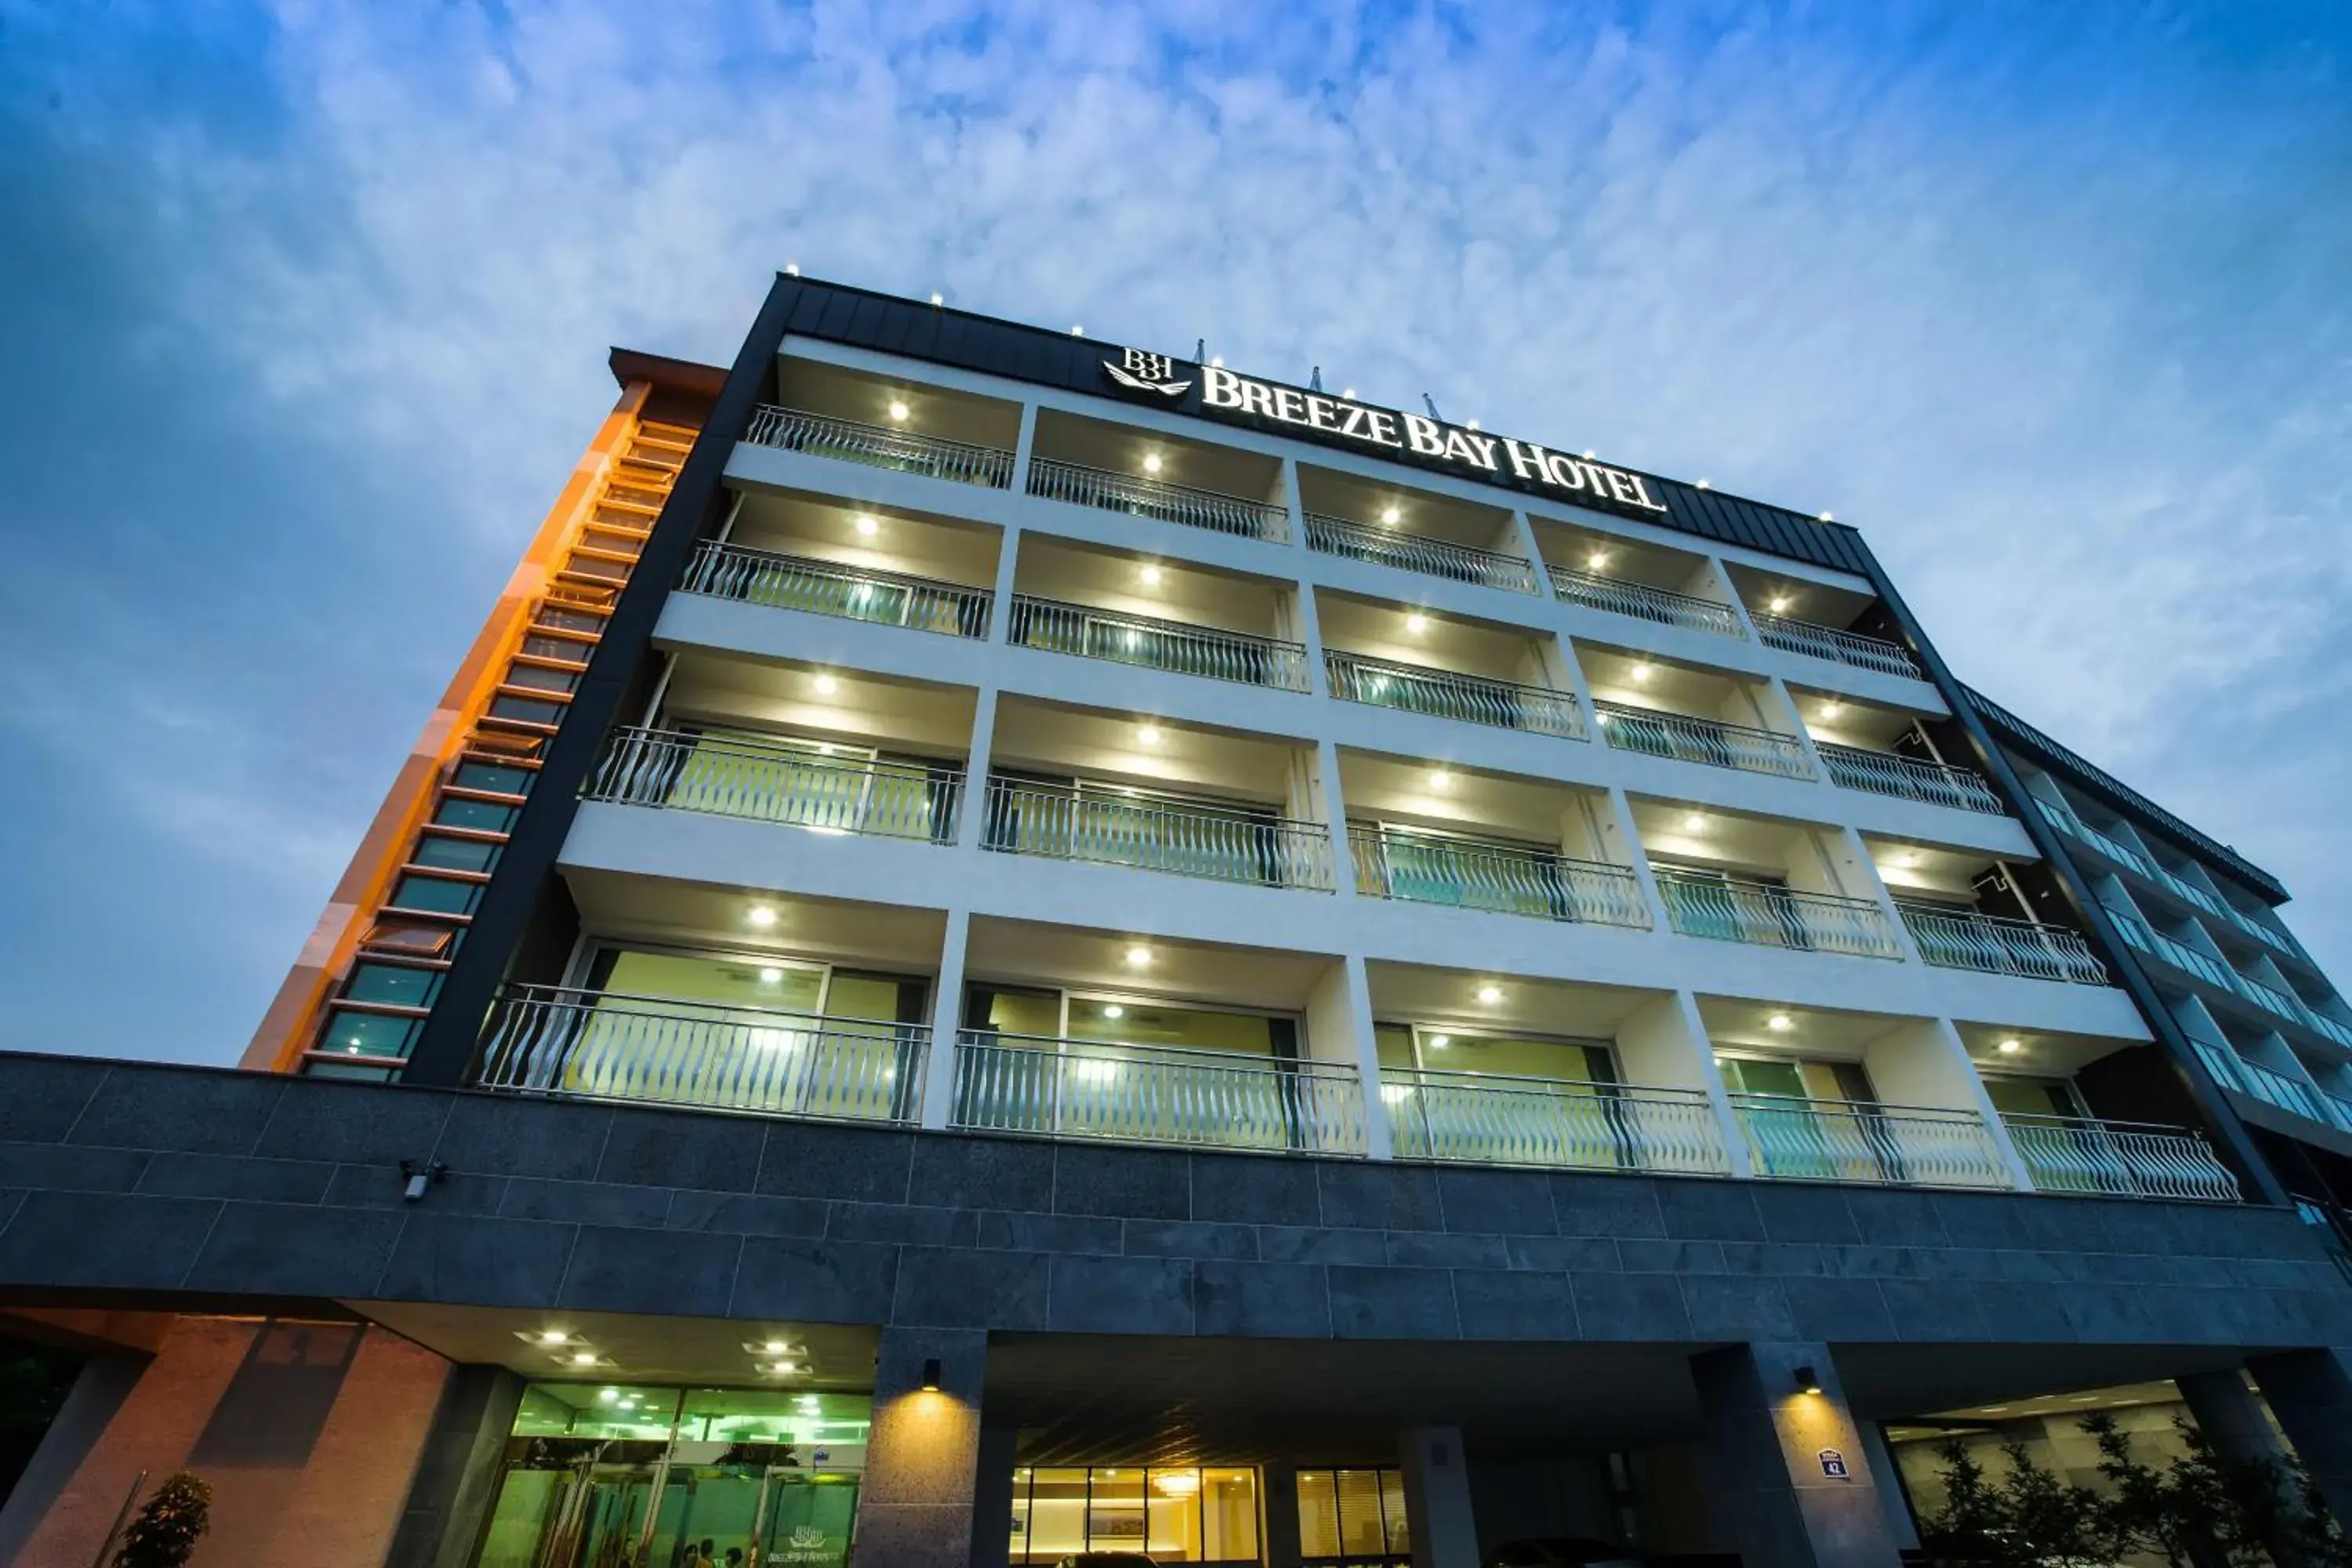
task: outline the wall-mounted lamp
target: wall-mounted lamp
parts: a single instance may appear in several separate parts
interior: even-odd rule
[[[1823,1390],[1814,1368],[1809,1364],[1797,1366],[1794,1373],[1795,1381],[1801,1393],[1811,1395],[1821,1395]]]
[[[919,1388],[925,1392],[938,1392],[941,1375],[941,1363],[940,1358],[934,1357],[924,1360]]]

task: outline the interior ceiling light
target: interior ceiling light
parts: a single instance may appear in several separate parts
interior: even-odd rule
[[[899,399],[893,399],[888,405],[888,416],[893,421],[903,422],[908,418],[910,411],[908,403]]]
[[[821,674],[816,676],[814,682],[814,689],[821,695],[831,696],[838,690],[838,679],[830,674]]]
[[[1146,472],[1156,475],[1161,470],[1162,461],[1159,454],[1151,453],[1144,457],[1142,465]]]
[[[1125,952],[1124,960],[1128,966],[1133,968],[1148,967],[1152,962],[1153,954],[1148,946],[1137,944],[1129,947]]]
[[[1137,737],[1139,742],[1147,746],[1157,746],[1161,739],[1161,732],[1156,725],[1147,723],[1138,727]]]
[[[542,1331],[540,1337],[542,1343],[552,1345],[563,1344],[569,1339],[569,1335],[565,1331],[559,1329],[550,1329]]]
[[[1916,851],[1906,850],[1899,853],[1895,857],[1895,865],[1906,868],[1916,868],[1920,862],[1920,857]]]
[[[598,1358],[593,1351],[583,1351],[573,1354],[571,1359],[573,1365],[583,1367],[595,1365]]]
[[[765,929],[773,926],[779,918],[774,908],[764,906],[754,906],[747,911],[746,919],[750,924],[756,928]]]
[[[1451,1043],[1451,1037],[1444,1034],[1434,1034],[1427,1037],[1427,1043],[1433,1048],[1447,1048]]]
[[[1596,549],[1590,552],[1587,558],[1588,569],[1597,571],[1604,567],[1612,558],[1608,551]]]
[[[781,968],[771,966],[762,968],[759,973],[760,981],[766,984],[775,984],[781,982],[783,973]]]
[[[1475,994],[1477,1001],[1484,1005],[1492,1005],[1499,1003],[1503,998],[1502,988],[1491,983],[1479,987]]]
[[[1787,595],[1775,595],[1767,602],[1769,612],[1776,615],[1784,613],[1790,608],[1791,602]]]
[[[1161,568],[1156,565],[1147,564],[1140,569],[1139,577],[1143,585],[1156,587],[1161,584],[1163,574]]]
[[[1843,705],[1841,701],[1832,699],[1826,700],[1821,704],[1819,711],[1822,718],[1825,720],[1833,720],[1843,712]]]
[[[1682,820],[1682,826],[1685,832],[1696,833],[1703,831],[1706,825],[1706,820],[1701,813],[1693,812],[1685,814]]]
[[[1795,1026],[1793,1018],[1786,1013],[1775,1013],[1768,1016],[1766,1022],[1768,1028],[1776,1033],[1784,1033],[1791,1031]]]
[[[871,515],[859,515],[855,521],[856,531],[861,536],[870,538],[875,536],[878,531],[878,521]]]
[[[1401,522],[1401,510],[1394,506],[1390,506],[1383,509],[1380,514],[1379,521],[1387,526],[1395,526]]]
[[[1653,667],[1645,663],[1640,663],[1633,666],[1631,672],[1632,678],[1636,684],[1646,683],[1652,678]]]
[[[1442,791],[1450,787],[1452,781],[1451,773],[1442,768],[1430,773],[1429,779],[1430,787]]]
[[[2000,1053],[2012,1055],[2021,1052],[2023,1048],[2023,1042],[2019,1037],[2010,1037],[2000,1040],[1997,1045],[1997,1048]]]
[[[1427,616],[1419,613],[1412,613],[1406,618],[1405,625],[1408,631],[1416,634],[1425,631],[1428,625]]]
[[[617,1402],[621,1396],[618,1388],[607,1387],[600,1391],[598,1397],[599,1402],[609,1404]]]
[[[1122,1005],[1113,1003],[1106,1005],[1102,1010],[1105,1018],[1117,1019],[1123,1017],[1125,1009]]]
[[[767,1354],[781,1355],[787,1353],[791,1348],[787,1342],[781,1340],[772,1340],[764,1342],[763,1348]]]

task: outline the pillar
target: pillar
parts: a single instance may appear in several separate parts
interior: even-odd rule
[[[2241,1370],[2237,1368],[2180,1375],[2173,1379],[2198,1427],[2211,1444],[2217,1458],[2228,1466],[2270,1467],[2284,1483],[2292,1457]],[[2263,1543],[2276,1563],[2293,1565],[2304,1558],[2290,1532],[2282,1529],[2266,1533]],[[2281,1486],[2281,1501],[2291,1509],[2298,1502],[2292,1485]]]
[[[2246,1367],[2338,1525],[2352,1531],[2352,1347],[2340,1346],[2284,1352],[2250,1358]]]
[[[885,1329],[877,1358],[873,1411],[854,1554],[857,1568],[964,1568],[974,1542],[986,1344],[984,1331]],[[936,1388],[923,1386],[935,1374]]]
[[[484,1363],[454,1366],[446,1381],[385,1563],[385,1568],[466,1568],[502,1479],[504,1456],[526,1381],[507,1368]]]
[[[1004,1421],[991,1422],[983,1415],[979,1439],[970,1560],[971,1568],[1008,1568],[1014,1490],[1017,1427]]]
[[[1260,1469],[1263,1489],[1261,1545],[1265,1568],[1301,1568],[1302,1550],[1296,1464],[1269,1462]]]
[[[1690,1363],[1706,1430],[1705,1450],[1718,1523],[1735,1539],[1747,1568],[1896,1568],[1900,1559],[1861,1433],[1849,1409],[1826,1346],[1818,1342],[1731,1345],[1695,1356]]]
[[[1465,1461],[1457,1427],[1418,1427],[1400,1434],[1400,1456],[1409,1519],[1413,1568],[1479,1568],[1480,1557]]]
[[[19,1551],[90,1454],[149,1364],[150,1357],[127,1351],[108,1351],[90,1356],[0,1509],[0,1563],[15,1563]]]

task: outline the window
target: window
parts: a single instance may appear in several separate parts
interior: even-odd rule
[[[453,915],[471,915],[481,893],[482,884],[411,873],[397,879],[387,905],[399,909]]]
[[[1086,1467],[1023,1468],[1015,1470],[1010,1560],[1014,1564],[1053,1564],[1066,1555],[1087,1551],[1143,1552],[1155,1563],[1257,1563],[1256,1472],[1238,1468]]]
[[[491,870],[502,846],[489,841],[448,837],[428,832],[420,837],[411,857],[411,863],[422,867],[478,872]]]
[[[1396,1051],[1402,1058],[1392,1065],[1435,1070],[1478,1073],[1573,1082],[1607,1084],[1617,1081],[1612,1048],[1607,1042],[1466,1030],[1443,1024],[1407,1026],[1392,1025],[1376,1026],[1376,1035],[1390,1030],[1398,1037],[1394,1045],[1382,1041],[1382,1066],[1391,1065],[1388,1052]]]
[[[1391,1468],[1301,1470],[1297,1477],[1302,1563],[1312,1568],[1362,1565],[1401,1564],[1411,1560],[1411,1539],[1401,1470]]]
[[[338,1010],[331,1014],[321,1033],[318,1049],[340,1056],[404,1058],[421,1025],[422,1020],[353,1011]]]
[[[450,796],[443,799],[435,812],[434,822],[437,825],[479,831],[508,833],[520,812],[517,806]],[[521,772],[518,770],[497,770],[500,772]]]
[[[495,698],[488,706],[488,712],[492,717],[521,722],[549,725],[559,724],[565,710],[565,704],[502,694]]]
[[[456,787],[515,795],[526,795],[535,775],[532,770],[481,762],[469,761],[459,763],[450,782]],[[454,826],[477,826],[457,822]]]
[[[342,995],[351,1000],[414,1006],[429,1006],[438,991],[442,977],[440,971],[401,964],[363,962],[353,967]]]
[[[2052,1116],[2070,1118],[2081,1118],[2086,1114],[2069,1083],[2062,1079],[2041,1079],[1988,1076],[1983,1079],[1987,1093],[1997,1111],[2004,1115]]]

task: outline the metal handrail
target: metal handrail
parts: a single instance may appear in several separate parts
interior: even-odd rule
[[[2241,973],[2231,966],[2154,930],[2136,913],[2110,906],[2108,911],[2128,945],[2155,955],[2220,989],[2226,990],[2280,1019],[2296,1024],[2340,1044],[2352,1044],[2352,1031],[2315,1012],[2299,998]]]
[[[1373,658],[1328,648],[1324,658],[1334,699],[1576,740],[1585,739],[1581,714],[1572,694],[1426,667]]]
[[[1892,642],[1769,613],[1750,612],[1762,644],[1774,648],[1916,679],[1925,677],[1908,649]]]
[[[1289,536],[1287,507],[1160,479],[1129,475],[1053,458],[1032,456],[1028,479],[1028,493],[1041,498],[1108,510],[1275,542],[1286,542]]]
[[[1548,572],[1559,597],[1587,607],[1745,641],[1747,634],[1735,609],[1728,604],[1638,583],[1553,566]]]
[[[1009,640],[1019,646],[1115,661],[1185,674],[1301,692],[1311,690],[1306,648],[1302,644],[1153,617],[1110,611],[1026,595],[1015,595],[1012,602]]]
[[[2237,1202],[2242,1196],[2235,1175],[2215,1156],[2201,1134],[2190,1130],[2163,1125],[2004,1112],[2001,1119],[2035,1188],[2039,1191],[2189,1201]]]
[[[1758,1177],[1917,1186],[2013,1187],[2014,1178],[1990,1128],[1974,1111],[1735,1092],[1728,1097]]]
[[[1598,700],[1594,700],[1596,721],[1612,748],[1654,756],[1798,779],[1812,779],[1816,773],[1800,739],[1775,731],[1669,711]]]
[[[1491,841],[1426,835],[1363,824],[1349,824],[1348,834],[1360,892],[1374,897],[1559,920],[1650,929],[1654,921],[1635,874],[1627,868]]]
[[[1233,1053],[1015,1035],[966,1028],[958,1037],[951,1125],[970,1130],[1127,1142],[1360,1156],[1367,1152],[1365,1103],[1359,1077],[1353,1066],[1308,1058],[1256,1058]]]
[[[992,591],[709,541],[699,546],[681,584],[681,591],[741,602],[977,638],[987,637]]]
[[[1899,960],[1903,952],[1885,913],[1874,900],[1806,892],[1748,879],[1695,875],[1660,865],[1654,869],[1673,930],[1685,935],[1790,949]]]
[[[1936,966],[2093,985],[2111,984],[2105,964],[2083,936],[2068,928],[1989,915],[1980,911],[1898,900],[1895,906],[1927,963]]]
[[[1010,487],[1015,455],[1011,451],[774,405],[762,405],[756,409],[744,438],[749,443],[941,479],[1000,488]]]
[[[1304,517],[1306,536],[1311,548],[1317,551],[1458,581],[1523,593],[1534,593],[1537,584],[1530,563],[1519,557],[1470,547],[1438,539],[1366,526],[1350,521],[1310,512]]]
[[[2006,805],[1980,775],[1965,768],[1892,753],[1817,741],[1814,745],[1832,783],[1842,787],[1991,815],[2007,815]]]
[[[1220,880],[1326,891],[1335,888],[1330,837],[1325,825],[1240,807],[1087,793],[1001,777],[990,778],[982,847],[995,851],[1119,866]]]
[[[580,1099],[670,1104],[829,1120],[915,1121],[930,1030],[919,1024],[835,1017],[620,993],[520,984],[506,986],[491,1008],[473,1078],[478,1088]]]
[[[1705,1091],[1453,1071],[1382,1068],[1381,1096],[1391,1125],[1392,1151],[1397,1158],[1567,1169],[1606,1169],[1685,1174],[1729,1174],[1730,1166],[1719,1121]]]
[[[822,833],[857,834],[952,844],[965,781],[961,769],[947,764],[918,765],[829,757],[671,731],[626,728],[615,731],[581,795],[585,800],[698,812],[797,826]]]

